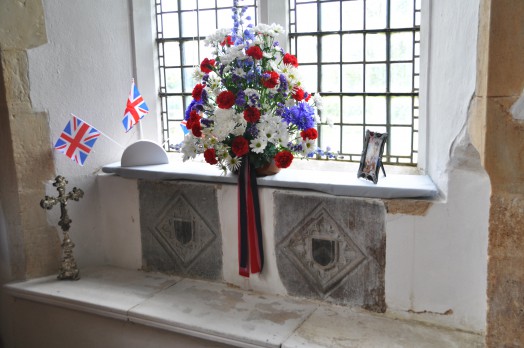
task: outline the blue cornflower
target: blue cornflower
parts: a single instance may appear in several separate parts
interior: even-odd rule
[[[281,116],[288,124],[292,124],[296,125],[299,130],[303,130],[311,128],[315,125],[314,118],[314,111],[313,107],[306,103],[300,103],[296,105],[285,109],[284,109]]]

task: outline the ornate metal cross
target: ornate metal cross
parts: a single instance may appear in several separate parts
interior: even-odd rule
[[[69,217],[66,209],[67,201],[71,199],[77,201],[84,196],[84,192],[80,189],[74,187],[72,191],[66,194],[65,191],[66,191],[65,187],[68,182],[64,177],[59,175],[55,178],[55,182],[53,184],[57,189],[59,194],[58,197],[44,196],[46,197],[39,202],[41,207],[48,210],[52,209],[56,204],[60,203],[61,213],[60,220],[58,224],[61,228],[64,236],[62,241],[63,255],[62,263],[57,278],[61,280],[67,279],[74,280],[80,279],[79,271],[75,260],[73,256],[73,252],[74,244],[69,237],[68,232],[72,221]]]

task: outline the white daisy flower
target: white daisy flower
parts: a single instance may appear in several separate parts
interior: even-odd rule
[[[262,137],[258,137],[250,141],[250,147],[254,153],[263,153],[263,152],[267,145],[267,140],[263,135]]]
[[[241,158],[239,157],[235,157],[227,156],[229,157],[225,158],[226,165],[231,172],[237,171],[240,169],[241,163]]]
[[[302,154],[305,156],[315,151],[315,145],[316,141],[314,140],[306,139],[308,140],[303,140],[301,144],[302,146]]]

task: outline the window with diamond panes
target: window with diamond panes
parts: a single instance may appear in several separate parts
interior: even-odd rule
[[[191,99],[191,93],[195,83],[192,76],[194,68],[198,66],[203,59],[212,56],[210,48],[205,46],[203,40],[219,28],[229,28],[233,26],[232,15],[233,0],[156,0],[156,16],[160,90],[159,94],[161,106],[162,131],[165,150],[171,150],[183,140],[183,132],[180,123],[183,119],[185,110]],[[256,0],[243,0],[239,5],[248,7],[246,14],[252,18],[252,22],[256,25]]]
[[[383,159],[384,163],[397,164],[417,164],[419,109],[418,97],[420,62],[420,0],[289,0],[289,32],[291,52],[297,56],[306,90],[319,91],[323,97],[324,108],[321,112],[330,116],[334,123],[333,128],[322,124],[319,129],[319,146],[322,150],[329,147],[351,161],[360,161],[366,128],[378,132],[387,132],[389,136]]]

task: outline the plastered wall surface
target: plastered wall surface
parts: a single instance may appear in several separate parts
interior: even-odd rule
[[[84,190],[84,199],[69,204],[69,213],[73,221],[70,234],[76,244],[75,257],[80,266],[104,263],[103,244],[105,231],[100,230],[99,217],[99,197],[94,175],[103,164],[118,161],[125,147],[138,139],[138,128],[125,133],[121,121],[133,76],[131,28],[129,1],[119,1],[92,3],[81,1],[43,1],[48,42],[28,51],[31,98],[34,110],[44,111],[48,114],[50,132],[46,147],[53,146],[72,113],[90,124],[122,146],[116,144],[105,136],[100,136],[84,166],[80,166],[61,154],[52,151],[56,173],[65,176],[69,181],[69,190],[76,186]],[[48,214],[48,224],[55,227],[59,218],[59,209],[55,209]],[[153,103],[154,91],[142,90],[146,103]],[[57,195],[56,190],[50,181],[46,183],[46,194]]]

